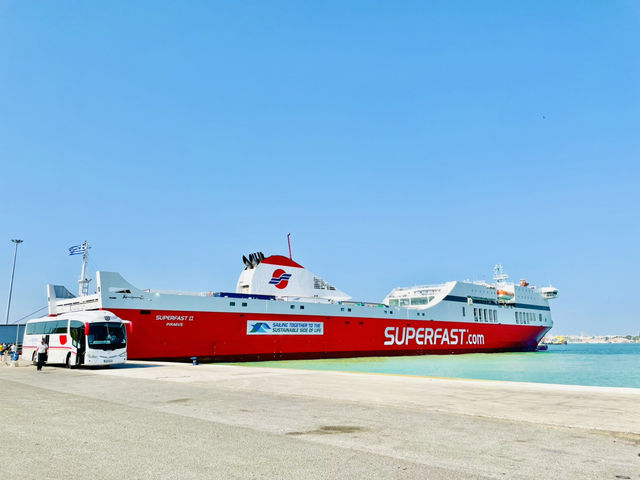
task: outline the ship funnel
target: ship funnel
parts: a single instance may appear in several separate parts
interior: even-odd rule
[[[243,258],[243,262],[245,265],[245,269],[252,269],[258,266],[259,263],[265,258],[263,253],[261,252],[257,252],[249,254],[248,260],[247,257],[243,255],[242,260]]]
[[[311,298],[340,301],[350,299],[351,297],[306,269],[301,265],[287,257],[277,255],[266,257],[261,252],[250,255],[248,261],[251,266],[247,266],[241,274],[236,289],[236,293],[271,295],[282,297],[292,297]]]

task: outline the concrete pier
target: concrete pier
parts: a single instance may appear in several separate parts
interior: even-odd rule
[[[0,368],[1,414],[5,443],[0,450],[0,464],[6,476],[24,479],[154,479],[253,478],[316,479],[339,478],[520,479],[640,479],[640,389],[587,387],[296,370],[236,366],[133,362],[109,369],[67,369],[46,366],[41,373],[23,361],[17,368]]]

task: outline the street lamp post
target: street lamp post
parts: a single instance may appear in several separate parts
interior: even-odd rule
[[[11,300],[12,292],[14,277],[17,252],[18,245],[23,242],[23,240],[17,239],[11,239],[15,246],[12,271],[10,284],[9,295],[7,304],[6,317],[6,324],[8,324],[9,318]]]

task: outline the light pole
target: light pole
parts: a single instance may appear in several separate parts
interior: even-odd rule
[[[8,326],[11,299],[14,277],[17,252],[18,245],[23,242],[23,240],[17,239],[12,239],[12,241],[15,245],[13,264],[10,285],[9,294],[7,306],[6,317],[6,323]]]

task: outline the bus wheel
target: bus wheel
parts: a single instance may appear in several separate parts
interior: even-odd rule
[[[70,356],[71,358],[71,353],[68,353],[67,358],[66,356],[65,367],[69,369],[70,369],[72,365],[71,366]]]

